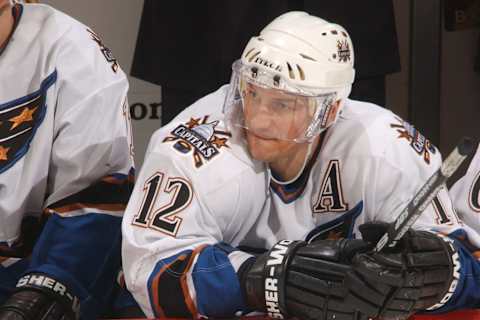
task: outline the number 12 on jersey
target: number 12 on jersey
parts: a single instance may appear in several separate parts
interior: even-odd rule
[[[143,187],[144,195],[141,206],[138,213],[134,218],[133,224],[142,227],[151,228],[161,232],[175,237],[182,222],[182,218],[177,215],[190,204],[193,194],[192,186],[184,179],[179,177],[169,177],[165,180],[165,174],[157,171],[154,175],[147,179]]]

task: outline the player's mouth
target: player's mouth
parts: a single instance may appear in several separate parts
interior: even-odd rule
[[[276,138],[270,137],[264,134],[252,131],[253,130],[247,130],[247,134],[251,136],[256,139],[260,140],[271,141],[277,140]]]

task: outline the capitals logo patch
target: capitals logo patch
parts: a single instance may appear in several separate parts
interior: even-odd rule
[[[192,118],[187,123],[177,126],[162,142],[175,142],[172,147],[177,151],[184,154],[192,153],[195,166],[197,168],[201,167],[205,162],[210,160],[219,154],[221,148],[230,146],[227,145],[228,140],[231,136],[231,133],[215,129],[220,121],[208,122],[209,115],[202,118]]]
[[[46,94],[48,89],[56,80],[57,75],[55,71],[42,82],[39,90],[24,97],[0,105],[0,173],[4,172],[12,166],[25,155],[36,132],[43,120],[46,112]]]
[[[398,123],[390,124],[390,127],[395,129],[399,134],[398,138],[407,140],[412,148],[421,156],[423,156],[424,161],[428,164],[430,163],[431,154],[435,154],[436,150],[429,140],[410,124],[403,120],[399,118],[396,119],[400,122]]]

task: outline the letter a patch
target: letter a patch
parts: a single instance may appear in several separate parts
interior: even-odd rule
[[[348,205],[344,199],[341,181],[341,177],[339,167],[339,160],[331,160],[325,173],[320,190],[318,198],[313,208],[313,213],[342,212],[348,211]]]

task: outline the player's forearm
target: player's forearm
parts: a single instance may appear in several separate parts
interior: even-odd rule
[[[185,250],[157,262],[153,267],[153,271],[146,280],[149,301],[145,303],[150,305],[152,315],[156,317],[183,317],[190,318],[202,315],[214,317],[233,316],[239,311],[243,312],[247,310],[236,271],[236,267],[241,265],[250,255],[236,251],[227,245],[201,245],[192,250]],[[142,306],[146,304],[142,302],[141,287],[137,290],[133,289],[133,293]],[[245,259],[238,256],[243,254]],[[137,287],[131,283],[131,287]],[[128,277],[126,277],[129,288]]]

